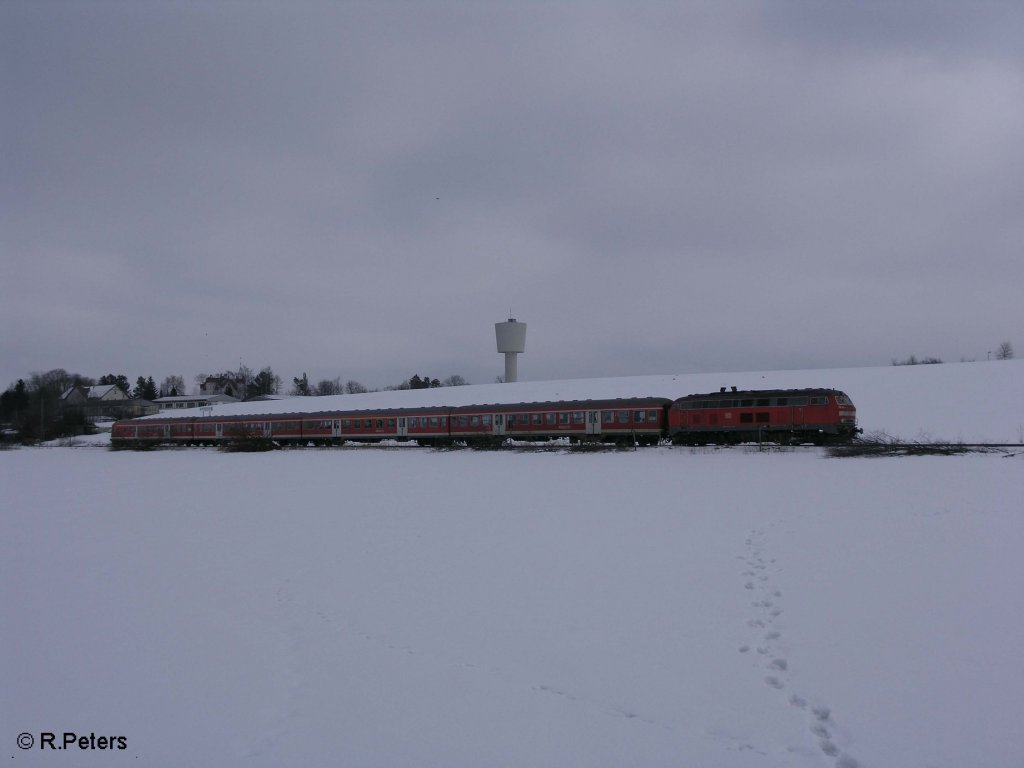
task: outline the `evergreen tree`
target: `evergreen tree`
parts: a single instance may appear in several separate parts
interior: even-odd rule
[[[154,380],[152,376],[146,378],[139,376],[136,381],[136,385],[132,393],[133,398],[137,399],[152,400],[157,399],[157,388]]]
[[[98,384],[103,385],[108,385],[112,384],[122,391],[126,396],[130,395],[131,387],[129,380],[124,374],[107,374],[99,378]]]

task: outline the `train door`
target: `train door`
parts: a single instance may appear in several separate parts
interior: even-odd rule
[[[215,435],[217,439],[223,438],[223,423],[215,423]]]
[[[334,419],[331,426],[332,432],[332,437],[336,438],[341,437],[341,425],[340,420]]]
[[[506,432],[506,426],[504,416],[504,414],[494,414],[493,419],[493,434],[498,435],[504,435]]]
[[[407,417],[398,417],[397,422],[397,436],[404,437],[408,435]]]
[[[792,409],[792,423],[794,428],[805,426],[806,422],[805,417],[804,408],[800,406],[794,406]]]
[[[586,411],[586,434],[601,434],[601,411]]]

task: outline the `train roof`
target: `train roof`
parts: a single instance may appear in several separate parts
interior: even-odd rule
[[[640,397],[564,400],[499,404],[477,404],[454,407],[450,410],[454,413],[467,413],[485,410],[500,412],[531,410],[545,410],[558,409],[573,410],[588,409],[595,410],[621,408],[639,405],[653,405],[664,406],[673,402],[670,398],[652,397]]]
[[[716,392],[696,394],[690,394],[676,399],[675,403],[682,400],[710,398],[714,399],[744,397],[756,398],[796,396],[827,393],[832,394],[846,394],[839,390],[830,388],[771,389],[746,390],[728,389],[723,388]]]
[[[354,409],[335,409],[331,410],[229,414],[223,412],[206,414],[200,413],[156,415],[131,421],[148,424],[189,420],[233,422],[240,421],[255,421],[272,418],[276,420],[305,419],[362,418],[372,415],[386,414],[390,416],[481,412],[479,411],[502,412],[556,409],[603,409],[626,408],[640,405],[647,406],[665,406],[672,402],[671,398],[655,397],[630,397],[590,400],[568,400],[499,404],[487,403],[458,406],[427,406],[421,407]]]

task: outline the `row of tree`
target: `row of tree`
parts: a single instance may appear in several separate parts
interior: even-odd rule
[[[919,358],[915,355],[911,355],[904,359],[899,359],[893,358],[891,362],[893,366],[906,366],[936,364],[942,364],[944,360],[934,357],[929,357]],[[1007,360],[1015,358],[1012,344],[1008,341],[1000,343],[994,354],[996,360]],[[974,360],[967,360],[961,357],[961,362],[974,362]],[[993,352],[988,353],[989,358],[993,357]]]
[[[344,394],[355,394],[364,393],[370,390],[357,381],[350,380],[342,384],[340,377],[332,380],[325,379],[318,382],[314,386],[309,380],[307,375],[304,371],[302,376],[293,378],[293,387],[288,394],[303,396],[318,396]],[[420,389],[466,385],[468,382],[460,375],[453,375],[443,380],[415,374],[398,385],[385,387],[385,390],[399,390]]]
[[[15,436],[23,440],[47,439],[70,434],[79,434],[88,427],[81,411],[66,410],[59,407],[61,395],[74,386],[89,387],[96,385],[95,379],[61,369],[54,369],[43,373],[33,373],[27,379],[20,379],[0,395],[0,421],[6,438]]]

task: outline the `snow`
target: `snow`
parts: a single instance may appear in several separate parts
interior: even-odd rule
[[[307,398],[297,397],[273,401],[223,404],[207,409],[188,409],[146,417],[157,418],[215,415],[275,414],[292,412],[462,405],[646,396],[674,398],[736,386],[740,389],[827,387],[845,391],[857,407],[859,423],[866,433],[880,431],[907,440],[1024,443],[1024,360],[868,368],[652,376],[478,385]]]
[[[18,733],[125,736],[126,751],[79,751],[65,762],[76,765],[281,766],[779,766],[1020,766],[1019,720],[1024,707],[1024,605],[1020,596],[1024,449],[1003,454],[832,460],[816,449],[777,451],[659,448],[599,453],[389,449],[312,449],[230,455],[207,448],[133,452],[55,447],[0,451],[4,512],[0,519],[0,721],[12,765],[53,765],[63,759],[14,744]],[[889,384],[870,384],[871,373],[835,372],[833,385],[850,393],[867,422],[896,433],[888,413],[952,437],[969,426],[963,414],[997,388],[1012,415],[1021,391],[1001,363],[876,370]],[[1013,435],[993,417],[977,428],[991,436]],[[864,383],[859,397],[841,382]],[[886,387],[891,407],[872,396]],[[733,374],[720,384],[751,385]]]

